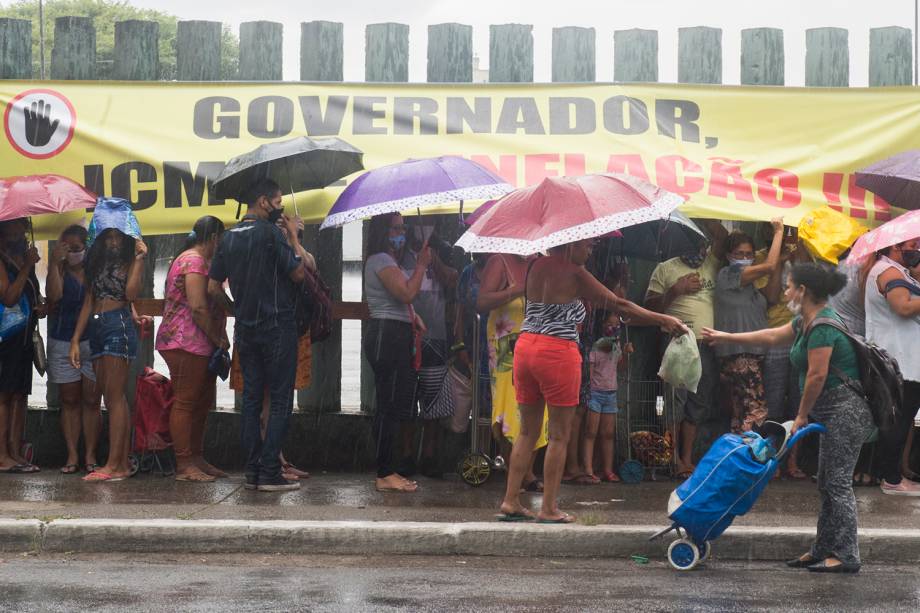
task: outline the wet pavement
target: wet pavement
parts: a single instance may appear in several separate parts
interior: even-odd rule
[[[116,483],[85,483],[79,477],[48,470],[33,475],[0,475],[0,518],[142,518],[290,520],[372,520],[446,522],[492,521],[504,489],[504,475],[500,473],[476,489],[453,477],[437,480],[419,477],[420,488],[416,494],[379,493],[374,490],[372,474],[320,473],[307,480],[298,492],[266,493],[243,490],[241,474],[209,484],[177,482],[171,478],[143,473],[132,479]],[[562,485],[560,507],[577,515],[581,524],[665,525],[667,500],[677,481],[659,481],[636,485],[606,484],[592,486]],[[749,514],[736,520],[735,525],[814,527],[819,504],[816,486],[809,481],[778,481],[771,484]],[[884,496],[877,487],[856,488],[861,527],[880,528],[920,528],[920,499]],[[542,500],[539,494],[526,494],[524,498],[535,510]]]
[[[0,611],[43,612],[90,610],[99,613],[114,611],[400,611],[683,611],[915,611],[920,609],[920,571],[914,566],[868,566],[856,576],[818,575],[776,564],[712,562],[707,568],[680,574],[661,563],[641,565],[629,561],[454,557],[228,556],[92,556],[24,557],[0,560]]]

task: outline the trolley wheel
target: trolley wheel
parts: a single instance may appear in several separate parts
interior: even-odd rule
[[[700,561],[701,563],[706,561],[710,558],[712,550],[712,545],[710,541],[704,541],[703,544],[698,546],[700,553]]]
[[[486,482],[490,476],[492,468],[490,460],[483,453],[470,453],[462,459],[459,465],[458,470],[463,480],[468,484],[472,486],[479,486]]]
[[[700,551],[696,544],[687,539],[677,539],[671,543],[668,549],[668,560],[672,567],[680,571],[686,571],[694,569],[700,561]]]
[[[644,467],[641,462],[634,460],[630,460],[620,465],[620,477],[623,482],[629,484],[636,484],[641,483],[644,477]]]

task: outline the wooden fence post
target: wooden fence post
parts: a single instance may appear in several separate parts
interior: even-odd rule
[[[552,82],[593,82],[596,78],[596,34],[594,28],[571,27],[553,28],[552,45]]]
[[[631,29],[629,30],[619,30],[614,33],[614,80],[618,82],[658,82],[658,32],[654,30]]]
[[[805,85],[811,87],[847,87],[849,83],[849,69],[848,30],[839,28],[817,28],[806,30],[806,53],[805,64],[806,68]]]
[[[887,86],[910,85],[912,81],[912,64],[913,58],[912,35],[911,31],[905,27],[892,27],[874,28],[870,30],[869,79],[869,86]]]
[[[22,19],[0,18],[0,79],[28,79],[32,77],[32,60],[31,21]]]
[[[309,411],[330,412],[341,410],[342,384],[342,321],[335,320],[331,337],[321,343],[313,346],[313,361],[312,380],[310,388],[299,392],[298,401],[300,407]],[[304,81],[342,81],[344,50],[343,24],[325,21],[301,23],[300,79]],[[318,224],[305,227],[304,240],[305,248],[315,256],[320,274],[329,286],[335,301],[342,301],[343,276],[343,231],[337,228],[320,231]]]
[[[493,83],[512,82],[533,82],[533,44],[532,25],[510,24],[502,25],[490,25],[489,60],[489,81]]]
[[[92,18],[66,16],[55,18],[54,43],[51,54],[50,77],[55,80],[90,80],[95,79],[97,74],[96,55],[96,34]]]
[[[741,68],[740,82],[744,85],[768,85],[779,86],[784,85],[784,47],[783,30],[774,28],[742,29]]]
[[[240,39],[239,76],[240,80],[255,81],[261,80],[270,81],[281,81],[283,64],[282,44],[283,40],[283,27],[281,23],[266,21],[254,21],[240,24]]]
[[[683,83],[720,84],[722,80],[722,62],[721,29],[706,27],[679,28],[678,55],[678,82]]]

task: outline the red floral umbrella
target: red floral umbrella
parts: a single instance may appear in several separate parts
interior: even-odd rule
[[[49,174],[13,177],[0,179],[0,221],[53,213],[61,213],[94,207],[96,203],[96,195],[83,186],[63,176]]]
[[[685,200],[681,197],[635,177],[619,174],[608,173],[569,177],[549,177],[536,185],[516,190],[504,196],[478,218],[456,244],[468,252],[505,253],[528,255],[546,251],[550,248],[588,238],[600,237],[622,228],[654,220],[667,219],[671,212]]]

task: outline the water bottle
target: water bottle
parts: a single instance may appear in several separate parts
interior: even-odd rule
[[[656,416],[661,417],[664,412],[664,400],[662,396],[656,396],[656,402],[655,406]]]

